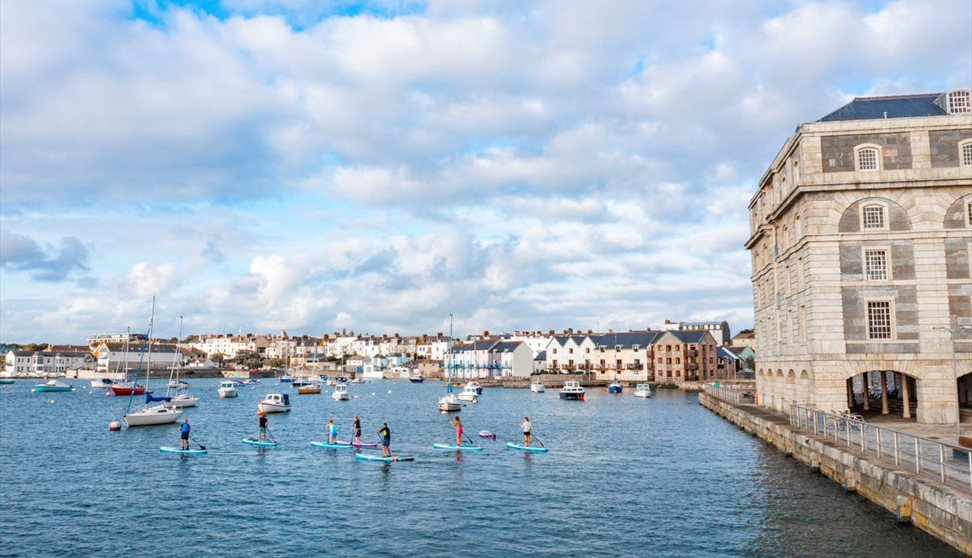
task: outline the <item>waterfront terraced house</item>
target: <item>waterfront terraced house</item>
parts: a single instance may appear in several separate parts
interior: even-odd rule
[[[960,405],[968,405],[972,370],[972,89],[956,89],[937,94],[857,98],[820,120],[800,125],[771,162],[750,202],[751,235],[745,246],[751,251],[756,337],[756,379],[759,404],[788,412],[792,402],[831,411],[873,409],[926,423],[955,422]]]
[[[653,373],[652,351],[654,342],[664,332],[654,331],[631,331],[587,336],[593,349],[589,355],[585,355],[588,361],[585,369],[592,371],[596,380],[611,380],[618,379],[624,382],[644,382],[652,379]]]
[[[153,343],[151,351],[147,351],[147,346],[144,342],[139,344],[132,344],[116,343],[103,343],[95,350],[93,354],[97,362],[97,372],[135,371],[141,364],[143,372],[150,363],[153,370],[167,369],[172,366],[174,362],[183,365],[186,359],[185,354],[174,344]]]
[[[717,362],[718,346],[711,333],[703,328],[698,330],[674,330],[666,331],[656,337],[652,346],[652,353],[654,380],[661,383],[704,382],[721,377]]]

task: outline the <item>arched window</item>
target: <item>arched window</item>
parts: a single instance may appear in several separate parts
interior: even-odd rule
[[[959,148],[961,165],[967,167],[972,166],[972,140],[968,140],[959,144]]]
[[[876,146],[860,146],[855,149],[855,158],[857,170],[863,172],[880,170],[880,149]]]

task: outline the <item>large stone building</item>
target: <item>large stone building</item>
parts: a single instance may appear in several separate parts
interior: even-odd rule
[[[858,98],[818,121],[800,125],[767,169],[750,204],[751,236],[746,245],[752,255],[756,340],[756,375],[759,404],[783,410],[793,401],[828,410],[867,409],[913,417],[924,423],[955,422],[958,401],[968,402],[972,377],[972,273],[972,91],[963,88],[940,94]]]

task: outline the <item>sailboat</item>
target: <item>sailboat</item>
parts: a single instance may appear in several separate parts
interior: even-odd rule
[[[170,373],[169,383],[167,388],[166,395],[170,399],[165,403],[169,407],[178,408],[193,407],[198,404],[199,398],[188,393],[189,383],[179,380],[179,369],[177,365],[177,360],[181,354],[179,341],[181,343],[183,317],[180,315],[180,324],[179,335],[177,344]],[[175,389],[174,394],[170,396],[170,389]]]
[[[182,409],[168,407],[163,404],[151,405],[155,402],[164,402],[169,398],[163,397],[157,398],[152,396],[148,391],[145,395],[145,405],[142,409],[132,412],[131,410],[134,393],[129,396],[128,407],[124,419],[128,427],[137,426],[169,424],[178,421],[182,414]],[[147,341],[149,358],[146,367],[146,387],[149,382],[151,359],[151,341],[154,325],[155,296],[153,297],[152,306],[152,311]],[[137,382],[145,351],[143,351],[136,370],[135,383]]]
[[[462,403],[458,396],[453,391],[451,381],[451,372],[447,374],[447,394],[443,397],[439,399],[437,407],[440,412],[453,412],[461,410]]]
[[[125,341],[125,381],[119,383],[115,383],[109,386],[114,396],[122,396],[141,395],[145,393],[145,386],[128,380],[129,364],[128,358],[129,352],[130,329]],[[119,362],[119,369],[121,366],[121,362]]]

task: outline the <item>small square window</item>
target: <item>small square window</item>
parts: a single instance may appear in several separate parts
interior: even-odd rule
[[[878,150],[874,148],[863,148],[858,151],[857,155],[858,169],[860,171],[875,171],[879,170]]]
[[[863,207],[863,229],[885,229],[884,207],[877,205],[872,205]]]
[[[865,250],[864,254],[865,258],[865,274],[868,281],[884,281],[888,280],[887,251],[883,249],[878,250]]]
[[[966,90],[956,90],[948,93],[948,112],[951,114],[972,112],[972,100],[970,100],[970,92]]]
[[[961,166],[972,166],[972,142],[967,142],[969,143],[964,143],[961,147]]]

